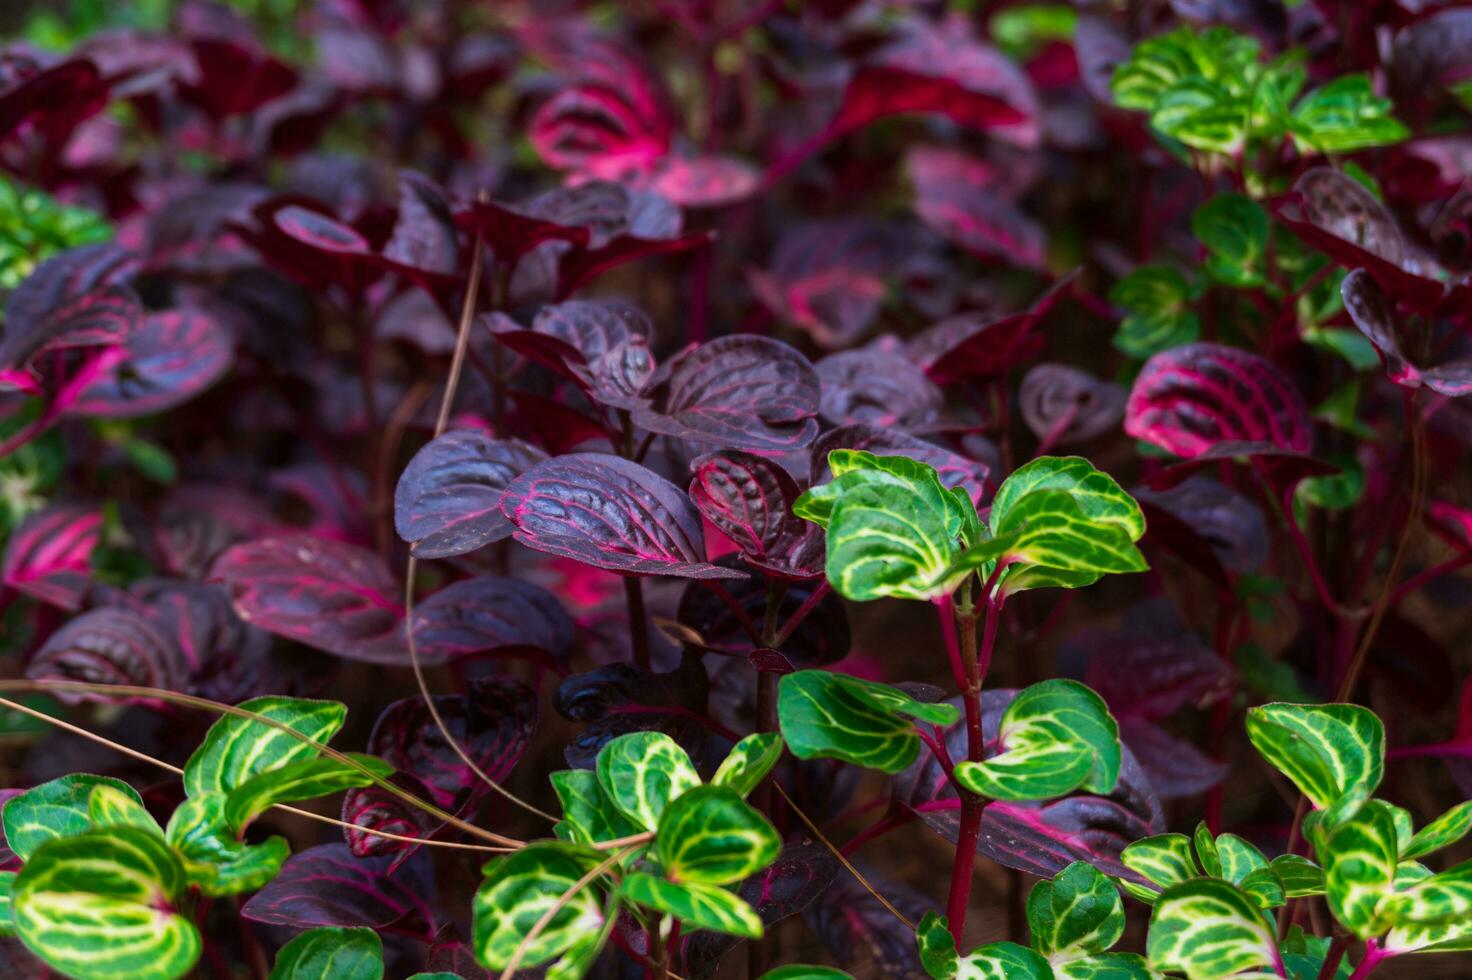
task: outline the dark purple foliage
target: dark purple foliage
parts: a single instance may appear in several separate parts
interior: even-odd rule
[[[400,476],[394,497],[394,521],[399,536],[412,544],[412,553],[419,558],[440,558],[465,554],[511,535],[513,528],[499,509],[504,491],[516,476],[547,457],[541,450],[518,439],[497,440],[478,430],[451,430],[424,446],[409,463]]]
[[[435,934],[432,913],[423,897],[430,889],[431,870],[427,861],[410,861],[397,864],[384,857],[355,857],[344,843],[317,846],[290,857],[277,877],[245,904],[240,913],[252,921],[301,929],[325,926],[384,928],[392,925],[428,936]]]

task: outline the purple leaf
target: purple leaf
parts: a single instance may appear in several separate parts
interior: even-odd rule
[[[1118,855],[1125,846],[1143,837],[1162,832],[1165,825],[1161,807],[1141,767],[1130,751],[1125,747],[1117,789],[1105,796],[1080,793],[1042,803],[993,801],[985,808],[977,854],[1010,868],[1049,878],[1075,860],[1085,860],[1111,876],[1134,877],[1119,861]],[[933,755],[927,754],[898,778],[897,793],[911,807],[932,807],[940,801],[957,799],[955,789]],[[989,757],[997,751],[998,730],[1002,714],[1016,695],[1016,690],[994,689],[982,693],[983,727]],[[954,843],[959,832],[959,809],[920,809],[919,817],[936,832]],[[946,745],[953,759],[966,758],[965,723],[957,723],[946,732]]]
[[[195,310],[177,310],[151,314],[123,342],[124,359],[88,385],[68,411],[72,415],[113,418],[128,418],[156,414],[190,400],[212,385],[229,370],[233,357],[233,338],[211,315]]]
[[[1250,572],[1259,568],[1269,555],[1270,541],[1265,520],[1258,506],[1241,493],[1209,477],[1193,476],[1165,491],[1142,486],[1131,491],[1143,505],[1151,505],[1169,512],[1209,546],[1224,567],[1236,572]]]
[[[117,604],[142,613],[178,650],[186,668],[190,691],[232,704],[273,685],[270,635],[245,623],[236,614],[224,589],[212,584],[161,579],[146,579],[135,582]]]
[[[1040,338],[1033,336],[1033,329],[1071,289],[1077,273],[1073,272],[1060,278],[1026,310],[998,318],[983,313],[964,313],[943,320],[910,339],[906,346],[906,354],[938,384],[947,385],[970,378],[1001,374],[1034,355],[1041,345]]]
[[[396,925],[428,938],[434,934],[432,911],[420,896],[433,894],[428,860],[410,862],[390,873],[391,858],[354,858],[345,844],[326,844],[289,857],[276,877],[245,904],[240,913],[251,921],[300,929],[336,926],[381,929]]]
[[[1426,387],[1448,397],[1457,397],[1472,393],[1472,360],[1451,361],[1425,368],[1417,368],[1404,354],[1398,330],[1399,319],[1390,301],[1374,276],[1364,269],[1355,269],[1346,276],[1340,288],[1346,310],[1357,327],[1369,339],[1381,356],[1390,380],[1406,388]]]
[[[928,975],[921,966],[916,943],[907,930],[896,929],[894,915],[847,870],[839,872],[820,901],[813,903],[805,910],[804,917],[837,961],[862,976],[895,980],[918,980]],[[859,862],[860,869],[871,886],[907,917],[916,922],[935,907],[935,899],[894,880]]]
[[[435,663],[483,652],[511,649],[532,649],[544,651],[561,660],[569,657],[576,639],[576,626],[556,597],[537,585],[517,579],[482,576],[457,582],[441,589],[422,602],[416,604],[411,621],[419,657],[424,663]]]
[[[3,573],[4,584],[36,599],[74,612],[79,609],[91,582],[91,556],[101,539],[104,515],[96,507],[80,504],[59,503],[51,505],[26,517],[11,535],[5,549]]]
[[[118,346],[123,343],[142,321],[143,312],[136,294],[127,286],[109,285],[92,290],[51,311],[26,329],[13,329],[8,322],[0,344],[0,365],[9,368],[25,368],[46,352],[81,348]]]
[[[634,422],[647,430],[692,441],[712,443],[735,448],[777,451],[804,448],[816,437],[820,389],[819,377],[805,357],[779,341],[752,335],[732,335],[692,348],[659,369],[646,392],[652,404],[633,413]]]
[[[457,234],[448,199],[443,189],[422,174],[407,169],[399,173],[399,211],[392,235],[382,249],[383,257],[399,267],[445,276],[454,276],[458,270],[459,252]]]
[[[877,426],[892,426],[903,429],[924,430],[937,427],[945,407],[943,394],[922,370],[900,353],[872,346],[828,355],[816,363],[816,370],[822,384],[821,412],[824,419],[837,426],[859,423]]]
[[[555,218],[525,211],[520,207],[489,202],[474,202],[467,210],[456,213],[456,223],[463,230],[482,237],[500,263],[513,266],[526,254],[545,242],[560,241],[579,246],[587,245],[590,235],[588,227],[563,223]]]
[[[1119,385],[1100,381],[1083,371],[1060,364],[1047,363],[1035,366],[1023,377],[1018,396],[1020,412],[1029,429],[1043,441],[1065,445],[1084,441],[1112,430],[1123,418],[1126,393]]]
[[[225,584],[240,618],[272,633],[348,659],[381,664],[403,664],[407,656],[402,634],[403,609],[398,600],[399,585],[378,554],[351,544],[297,533],[239,544],[222,554],[212,568],[211,579]]]
[[[39,264],[10,295],[5,306],[5,337],[29,335],[56,310],[106,286],[131,284],[140,266],[136,256],[113,243],[102,243],[66,250]]]
[[[647,341],[654,331],[647,314],[632,304],[614,300],[571,300],[558,304],[543,306],[534,317],[530,329],[523,328],[504,314],[484,318],[497,339],[522,355],[563,376],[584,385],[591,393],[598,391],[597,378],[590,373],[590,366],[600,363],[611,353],[623,348],[632,341]],[[645,376],[654,369],[652,356]]]
[[[688,493],[705,518],[741,549],[743,559],[766,572],[785,578],[805,579],[821,576],[824,571],[824,534],[818,526],[793,515],[791,507],[803,490],[787,471],[775,461],[732,448],[700,457],[691,463],[694,476]]]
[[[125,609],[104,607],[87,611],[70,620],[48,638],[27,664],[26,677],[36,680],[65,680],[107,684],[122,684],[176,690],[182,688],[189,671],[178,646],[142,614]],[[87,694],[57,693],[58,700],[74,704],[95,697]]]
[[[1173,735],[1156,723],[1139,718],[1120,718],[1121,741],[1133,754],[1148,778],[1151,788],[1163,799],[1178,799],[1203,793],[1220,783],[1229,769],[1225,764],[1212,759],[1191,743]]]
[[[200,72],[198,83],[182,86],[185,97],[199,106],[214,120],[250,113],[271,101],[290,92],[298,83],[298,75],[283,62],[260,51],[229,40],[200,37],[191,41]]]
[[[98,67],[88,59],[71,59],[37,72],[0,92],[0,139],[4,139],[26,122],[35,119],[53,146],[59,147],[64,138],[81,122],[101,110],[106,104],[111,83],[101,78]]]
[[[1068,645],[1091,653],[1083,680],[1104,699],[1116,717],[1139,717],[1151,720],[1165,718],[1184,706],[1204,707],[1230,696],[1236,685],[1236,673],[1194,634],[1182,629],[1161,629],[1157,617],[1151,617],[1152,628],[1127,631],[1084,631],[1071,636]]]
[[[499,509],[503,493],[514,478],[548,456],[540,450],[518,439],[495,439],[480,430],[462,429],[444,433],[419,450],[402,473],[394,494],[394,523],[399,536],[412,544],[411,554],[426,559],[463,555],[511,535],[513,529]]]
[[[1047,241],[1043,227],[990,186],[974,181],[974,175],[954,166],[932,166],[923,166],[912,173],[916,196],[914,208],[921,221],[943,238],[983,258],[1045,271]]]
[[[751,197],[761,186],[761,174],[753,165],[733,157],[709,155],[697,156],[669,155],[660,161],[646,182],[651,189],[676,204],[688,208],[713,208],[729,206]]]
[[[218,555],[231,545],[246,538],[265,536],[277,527],[277,521],[267,505],[257,496],[242,489],[202,484],[185,483],[174,489],[160,506],[154,530],[154,541],[169,571],[190,578],[202,578]]]
[[[691,578],[727,578],[739,575],[706,562],[700,514],[683,491],[644,466],[602,453],[577,453],[545,460],[518,476],[507,489],[502,500],[502,511],[515,528],[515,540],[536,550],[573,559],[592,566],[626,574],[660,574]]]
[[[586,724],[584,729],[568,743],[563,752],[568,764],[576,768],[592,768],[599,751],[608,741],[620,735],[638,731],[661,731],[678,740],[698,763],[703,758],[708,733],[705,713],[709,679],[698,656],[684,658],[677,670],[661,674],[624,663],[614,663],[565,678],[554,697],[554,707],[565,719]]]
[[[1265,359],[1238,349],[1210,343],[1193,343],[1162,352],[1150,358],[1135,381],[1126,408],[1125,431],[1132,436],[1190,460],[1224,443],[1261,443],[1294,453],[1308,453],[1312,447],[1312,424],[1301,395],[1289,379]]]
[[[996,463],[995,452],[988,453],[990,460],[971,459],[901,431],[864,424],[840,427],[824,434],[814,444],[811,451],[811,482],[815,485],[829,480],[827,458],[829,452],[835,449],[852,449],[868,451],[877,455],[902,455],[928,464],[936,469],[943,484],[949,487],[964,486],[975,501],[983,500],[989,474]]]

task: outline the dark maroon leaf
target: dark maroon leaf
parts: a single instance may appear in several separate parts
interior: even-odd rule
[[[906,345],[906,354],[938,384],[946,385],[969,378],[1001,374],[1034,355],[1041,346],[1041,340],[1033,335],[1033,329],[1071,289],[1077,272],[1059,278],[1028,310],[998,318],[987,313],[966,313],[945,319],[912,338]]]
[[[298,929],[337,926],[381,929],[396,925],[426,937],[434,935],[432,912],[421,896],[433,894],[429,861],[411,861],[391,872],[391,858],[355,858],[345,844],[326,844],[290,856],[275,879],[253,896],[240,911],[248,920]]]
[[[1398,326],[1401,321],[1377,280],[1364,269],[1355,269],[1346,276],[1341,286],[1341,292],[1346,310],[1357,327],[1371,342],[1380,354],[1390,380],[1399,385],[1409,388],[1425,387],[1449,397],[1456,397],[1472,393],[1472,360],[1452,361],[1421,369],[1412,364],[1403,351]]]
[[[922,370],[899,352],[872,347],[835,353],[822,358],[815,366],[822,385],[821,412],[824,419],[835,425],[843,426],[857,423],[922,431],[938,427],[944,407],[944,396]]]
[[[485,318],[496,339],[522,355],[579,384],[590,397],[601,404],[622,408],[634,408],[643,404],[642,392],[656,368],[647,341],[654,331],[644,311],[628,303],[608,300],[582,301],[574,300],[542,307],[527,330],[503,314]]]
[[[7,368],[25,368],[47,351],[121,345],[143,320],[143,312],[136,294],[128,287],[112,285],[93,290],[52,311],[28,329],[16,331],[7,328],[0,340],[0,364]]]
[[[54,312],[103,287],[130,284],[138,271],[139,261],[133,254],[110,242],[67,249],[39,264],[10,295],[6,302],[4,338],[30,336]]]
[[[575,250],[563,257],[558,267],[557,298],[566,298],[604,272],[633,260],[650,256],[688,251],[706,245],[712,240],[709,233],[699,232],[666,238],[651,238],[634,235],[620,235],[601,248],[589,250]]]
[[[267,631],[345,658],[381,664],[405,664],[407,655],[402,633],[403,609],[399,601],[399,585],[382,560],[375,553],[348,543],[297,533],[238,544],[220,556],[213,566],[211,578],[226,585],[240,618]]]
[[[564,748],[564,758],[574,768],[591,768],[601,748],[614,737],[636,731],[662,731],[679,741],[697,762],[704,757],[709,724],[705,714],[709,680],[698,656],[685,656],[677,670],[661,674],[623,663],[614,663],[565,678],[554,697],[554,707],[564,717],[587,726]]]
[[[600,453],[579,453],[549,459],[520,474],[508,487],[502,499],[502,511],[515,528],[515,540],[534,549],[625,574],[662,574],[690,578],[728,578],[737,574],[707,563],[699,513],[684,492],[647,468],[623,459]]]
[[[383,256],[394,263],[411,269],[448,276],[454,275],[458,269],[459,251],[457,235],[449,203],[444,191],[430,179],[416,172],[405,170],[399,174],[399,211],[393,234],[383,248]]]
[[[102,79],[96,64],[87,59],[72,59],[35,73],[17,84],[0,91],[0,140],[4,139],[26,122],[35,120],[53,145],[58,144],[80,122],[100,111],[106,105],[110,83]]]
[[[1210,343],[1194,343],[1162,352],[1149,359],[1136,380],[1126,407],[1125,431],[1133,437],[1190,459],[1229,442],[1260,443],[1295,453],[1306,453],[1312,449],[1312,430],[1307,408],[1294,384],[1269,362],[1246,351]]]
[[[1121,739],[1138,761],[1155,793],[1163,799],[1178,799],[1203,793],[1219,783],[1227,773],[1227,765],[1209,757],[1192,743],[1173,735],[1156,723],[1139,718],[1124,718],[1119,721]]]
[[[124,359],[89,384],[68,411],[74,415],[115,418],[129,418],[155,414],[192,399],[213,384],[229,370],[233,357],[233,339],[214,317],[197,310],[177,310],[151,314],[123,342]]]
[[[183,87],[185,94],[215,120],[248,113],[289,92],[297,83],[297,74],[284,63],[257,50],[226,40],[214,38],[195,38],[192,44],[200,72],[199,83]]]
[[[701,456],[690,464],[694,477],[688,493],[706,519],[741,548],[743,559],[770,574],[802,579],[820,576],[824,570],[824,535],[818,526],[792,515],[792,505],[803,490],[782,466],[768,458],[733,449]]]
[[[411,289],[403,292],[388,302],[376,317],[375,334],[379,339],[403,341],[430,355],[448,355],[453,351],[456,339],[456,329],[429,293],[419,289]]]
[[[1184,706],[1204,707],[1231,695],[1236,683],[1235,672],[1194,634],[1179,628],[1162,630],[1158,621],[1150,630],[1109,631],[1089,630],[1074,634],[1067,643],[1090,654],[1083,681],[1103,697],[1116,717],[1139,717],[1152,720],[1165,718]]]
[[[1259,507],[1241,493],[1209,477],[1194,476],[1165,491],[1141,486],[1131,492],[1142,502],[1163,509],[1176,517],[1209,546],[1224,567],[1236,572],[1250,572],[1259,568],[1268,557],[1270,544],[1266,522]]]
[[[441,589],[422,602],[416,604],[411,620],[418,654],[422,662],[433,663],[483,652],[514,648],[539,649],[564,660],[571,652],[576,636],[575,625],[556,597],[537,585],[517,579],[484,576],[458,581]]]
[[[695,442],[714,443],[735,448],[776,451],[800,449],[811,443],[816,434],[820,392],[819,376],[805,357],[786,345],[766,337],[733,334],[690,349],[660,368],[645,393],[652,404],[633,413],[634,422],[647,430]]]
[[[104,607],[87,611],[70,620],[53,634],[31,658],[26,669],[26,677],[36,680],[64,680],[103,684],[121,684],[176,690],[182,688],[189,671],[178,646],[142,614],[124,609]],[[57,693],[55,697],[68,703],[76,703],[95,697],[87,694]]]
[[[480,235],[500,262],[514,266],[520,258],[544,242],[561,241],[583,246],[589,241],[589,230],[584,226],[564,224],[552,218],[524,212],[517,207],[490,202],[474,202],[467,210],[456,213],[456,222],[463,230]]]
[[[230,703],[248,698],[261,689],[269,689],[275,680],[270,653],[270,635],[245,623],[236,614],[224,589],[214,584],[147,578],[133,584],[126,595],[111,603],[141,612],[179,651],[186,669],[190,691]]]
[[[877,455],[902,455],[929,464],[936,469],[943,484],[949,487],[964,486],[975,501],[984,499],[989,473],[995,462],[995,451],[989,452],[990,461],[971,459],[899,430],[864,424],[842,426],[824,434],[814,443],[811,453],[812,483],[816,485],[829,479],[827,457],[833,449],[852,449],[868,451]]]
[[[1087,861],[1112,876],[1134,877],[1117,859],[1121,849],[1138,839],[1164,831],[1164,820],[1160,804],[1138,762],[1126,746],[1116,789],[1106,796],[1080,793],[1042,803],[993,801],[985,808],[978,855],[1027,873],[1049,878],[1077,859]],[[933,755],[927,754],[898,778],[898,794],[911,808],[957,798],[955,789]],[[998,731],[1002,714],[1015,696],[1016,690],[993,689],[983,692],[983,727],[989,756],[997,751]],[[959,834],[959,809],[921,809],[920,819],[942,836],[954,842]],[[966,758],[965,724],[957,723],[946,732],[946,745],[953,759]]]
[[[1403,29],[1396,35],[1391,52],[1389,68],[1392,85],[1398,97],[1411,100],[1424,98],[1433,86],[1451,84],[1465,79],[1472,64],[1469,58],[1472,42],[1472,11],[1465,9],[1443,9],[1413,23]]]
[[[736,614],[727,602],[708,587],[698,583],[690,583],[682,594],[677,613],[678,623],[700,638],[703,648],[730,654],[746,654],[757,650],[758,646],[747,632],[746,624],[750,623],[759,630],[768,606],[768,586],[761,575],[745,571],[742,578],[722,584],[744,614],[744,619]],[[851,648],[850,626],[843,602],[830,592],[826,593],[782,643],[780,655],[801,668],[830,666],[849,655]],[[815,588],[827,588],[821,581],[788,582],[776,607],[776,622],[781,630],[810,599]],[[722,566],[735,567],[734,555],[720,560]]]
[[[412,544],[411,553],[420,558],[430,559],[466,554],[511,535],[513,528],[500,509],[503,492],[515,477],[548,457],[535,447],[516,439],[494,439],[481,430],[461,429],[447,432],[421,448],[401,474],[394,496],[395,525],[400,537]]]
[[[1061,364],[1046,363],[1035,366],[1023,377],[1018,394],[1020,412],[1029,429],[1042,440],[1051,444],[1069,444],[1084,441],[1114,429],[1123,417],[1126,393],[1120,386],[1098,380],[1087,373]]]
[[[231,545],[246,538],[264,536],[278,524],[269,509],[259,497],[243,490],[217,486],[186,483],[175,489],[160,506],[154,533],[155,542],[169,571],[192,578],[202,578],[216,557]]]
[[[971,252],[987,259],[1042,270],[1046,268],[1046,235],[1043,228],[993,187],[975,181],[973,175],[952,167],[927,166],[913,172],[916,196],[914,207],[922,222],[942,237]]]
[[[888,980],[922,980],[928,975],[921,966],[916,943],[906,930],[894,929],[894,914],[847,870],[838,873],[820,901],[810,904],[803,916],[836,959],[857,975]],[[890,878],[860,862],[860,869],[871,886],[904,915],[916,923],[935,907],[935,899]]]
[[[51,505],[26,517],[9,537],[4,554],[4,584],[34,598],[70,611],[78,610],[91,582],[91,557],[101,538],[104,517],[98,508],[81,504],[60,503]]]

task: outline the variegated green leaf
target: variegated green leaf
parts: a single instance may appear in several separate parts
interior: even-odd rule
[[[781,735],[775,732],[762,732],[748,735],[736,743],[718,768],[711,781],[713,785],[724,785],[732,788],[742,797],[749,795],[761,782],[781,758],[783,747]]]
[[[113,827],[54,839],[37,847],[13,884],[13,915],[18,936],[26,946],[53,969],[78,980],[173,980],[191,971],[201,952],[201,937],[190,919],[173,911],[186,886],[183,868],[162,837],[137,827]]]
[[[706,929],[746,938],[760,938],[763,933],[762,920],[750,905],[734,893],[722,887],[691,882],[676,882],[637,872],[625,879],[621,887],[622,894],[629,900],[679,919],[687,930]]]
[[[1292,980],[1319,980],[1332,943],[1331,938],[1306,935],[1301,927],[1292,926],[1279,946],[1285,973]],[[1348,980],[1352,970],[1348,957],[1342,957],[1332,977],[1324,977],[1323,980]]]
[[[1260,850],[1239,836],[1229,833],[1224,833],[1215,837],[1214,844],[1219,864],[1218,876],[1233,883],[1239,883],[1251,872],[1268,867],[1269,863]]]
[[[805,964],[790,964],[765,972],[758,980],[854,980],[851,974],[835,968]]]
[[[226,825],[237,834],[263,812],[276,804],[311,799],[347,789],[373,784],[369,773],[385,778],[394,771],[386,762],[373,756],[349,753],[368,772],[348,766],[336,759],[323,757],[299,760],[259,773],[227,793],[223,809]]]
[[[1295,855],[1281,855],[1270,861],[1269,868],[1278,879],[1287,898],[1296,898],[1320,895],[1324,893],[1324,875],[1321,868],[1306,858]]]
[[[1109,301],[1126,310],[1113,340],[1114,347],[1132,357],[1147,358],[1161,351],[1198,340],[1200,333],[1200,320],[1192,308],[1192,287],[1183,275],[1172,267],[1161,265],[1141,266],[1119,280],[1109,292]]]
[[[1228,882],[1213,878],[1196,878],[1170,886],[1159,897],[1151,917],[1147,941],[1147,957],[1151,969],[1184,974],[1190,980],[1217,980],[1251,970],[1273,968],[1278,956],[1273,927],[1249,897]]]
[[[473,947],[479,962],[493,970],[504,970],[521,942],[544,913],[604,858],[600,852],[561,842],[537,842],[485,865],[485,878],[473,900]],[[554,959],[573,947],[587,934],[598,932],[604,925],[604,915],[596,882],[572,894],[527,949],[522,963],[529,968]]]
[[[1127,867],[1162,889],[1198,876],[1200,872],[1192,855],[1191,840],[1182,834],[1172,833],[1145,838],[1127,845],[1121,853],[1120,860]]]
[[[1053,977],[1057,980],[1158,980],[1159,975],[1150,970],[1144,957],[1133,953],[1102,953],[1088,956],[1066,962],[1053,964]]]
[[[1353,814],[1337,822],[1326,834],[1323,847],[1317,851],[1324,864],[1327,902],[1336,920],[1363,939],[1380,934],[1386,925],[1380,913],[1381,902],[1392,891],[1396,875],[1398,850],[1395,822],[1389,807],[1372,799],[1358,807]]]
[[[6,840],[13,853],[27,861],[38,847],[47,842],[79,834],[92,828],[91,799],[94,789],[100,786],[108,787],[142,807],[141,798],[131,786],[113,778],[81,773],[64,776],[39,785],[6,801],[0,819],[4,827]]]
[[[1014,471],[1001,485],[993,499],[989,522],[995,534],[1021,522],[1012,519],[1012,512],[1026,497],[1038,491],[1052,490],[1065,491],[1088,521],[1116,526],[1124,532],[1130,541],[1138,540],[1145,531],[1145,520],[1137,502],[1109,475],[1097,469],[1087,460],[1079,456],[1063,457],[1042,456],[1033,460]]]
[[[1455,844],[1472,831],[1472,799],[1451,808],[1414,834],[1408,846],[1402,849],[1401,860],[1411,860]]]
[[[962,762],[955,767],[956,778],[965,788],[990,798],[1013,800],[1049,799],[1083,787],[1100,794],[1112,792],[1117,781],[1121,757],[1117,725],[1100,697],[1081,683],[1066,679],[1054,679],[1030,686],[1018,694],[1003,714],[999,730],[1001,753],[980,763]]]
[[[212,793],[186,799],[173,813],[166,829],[167,840],[177,851],[183,862],[188,881],[206,895],[215,897],[252,891],[260,888],[273,879],[290,853],[289,845],[283,837],[273,836],[261,843],[251,844],[241,841],[229,827],[224,816],[226,793]]]
[[[316,756],[319,752],[315,747],[272,726],[247,718],[225,716],[213,724],[185,767],[184,782],[186,793],[191,796],[234,789],[260,773],[281,767],[291,762]],[[326,744],[344,723],[347,708],[339,702],[269,696],[243,702],[238,706],[291,728],[319,744]]]
[[[1336,78],[1303,98],[1294,108],[1289,123],[1291,133],[1301,150],[1314,150],[1324,153],[1343,153],[1369,147],[1391,145],[1407,138],[1410,132],[1391,115],[1391,102],[1375,95],[1368,76],[1356,73]]]
[[[564,819],[558,823],[555,829],[559,837],[576,843],[589,844],[622,839],[639,833],[642,829],[620,811],[602,788],[595,773],[589,770],[567,770],[551,773],[550,780],[562,806]]]
[[[732,883],[754,874],[774,861],[781,849],[781,839],[766,817],[748,804],[731,787],[703,786],[686,790],[667,807],[658,826],[655,849],[665,872],[683,882],[717,885]]]
[[[367,928],[328,927],[311,929],[298,935],[285,944],[278,953],[268,980],[382,980],[384,973],[382,942],[374,930]]]
[[[133,826],[163,836],[163,830],[138,799],[136,793],[126,792],[108,784],[100,784],[93,787],[89,800],[89,817],[93,827],[100,828],[119,826]]]
[[[999,589],[1008,594],[1040,587],[1082,587],[1107,574],[1145,571],[1149,567],[1127,532],[1119,525],[1086,517],[1068,491],[1044,489],[1031,492],[1011,505],[993,540],[982,543],[987,547],[966,552],[953,568],[982,568],[971,559],[982,554],[990,560],[996,550],[1009,565],[999,580]]]
[[[615,737],[601,749],[596,761],[597,778],[604,792],[617,808],[645,830],[655,830],[667,804],[687,790],[701,784],[700,778],[686,752],[669,736],[659,732],[635,732]]]
[[[1221,858],[1216,845],[1216,840],[1205,823],[1199,822],[1193,834],[1193,843],[1197,861],[1207,876],[1231,879],[1223,875]]]
[[[590,973],[614,929],[618,925],[619,917],[613,914],[615,905],[611,903],[605,910],[604,927],[598,932],[588,934],[581,938],[558,959],[548,966],[544,975],[544,980],[581,980]]]
[[[1285,774],[1316,806],[1323,808],[1344,798],[1367,799],[1382,780],[1384,765],[1384,728],[1372,711],[1353,704],[1305,705],[1274,703],[1248,709],[1246,724],[1248,735],[1255,748],[1268,762]]]
[[[1121,938],[1125,925],[1124,911],[1118,891],[1110,879],[1087,863],[1081,861],[1072,863],[1052,879],[1038,882],[1029,895],[1026,908],[1032,947],[1045,956],[1055,967],[1060,963],[1107,951]]]
[[[13,888],[17,873],[13,871],[2,871],[0,875],[0,935],[10,935],[14,933],[13,903]]]
[[[958,970],[958,956],[955,942],[945,918],[932,910],[926,913],[916,929],[916,939],[920,961],[927,974],[934,980],[954,980]]]
[[[899,772],[915,760],[921,746],[912,720],[941,725],[953,724],[959,715],[951,704],[924,704],[894,688],[823,670],[802,670],[783,676],[779,682],[778,711],[782,735],[793,755],[800,759],[831,758],[890,773]]]
[[[1230,286],[1251,289],[1265,283],[1264,268],[1270,225],[1266,209],[1245,195],[1233,193],[1219,193],[1195,210],[1191,219],[1192,234],[1207,248],[1206,268],[1213,278]]]
[[[1385,915],[1398,925],[1410,923],[1425,924],[1439,924],[1472,920],[1472,859],[1423,880],[1387,899]]]
[[[979,947],[960,959],[957,980],[1053,980],[1054,974],[1047,961],[1037,952],[1012,942],[996,942]]]

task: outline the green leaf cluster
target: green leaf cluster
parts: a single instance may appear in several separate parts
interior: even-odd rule
[[[87,209],[64,205],[45,193],[26,187],[0,175],[0,289],[11,290],[27,277],[36,265],[60,251],[83,245],[106,241],[111,237],[111,227],[103,216]]]

